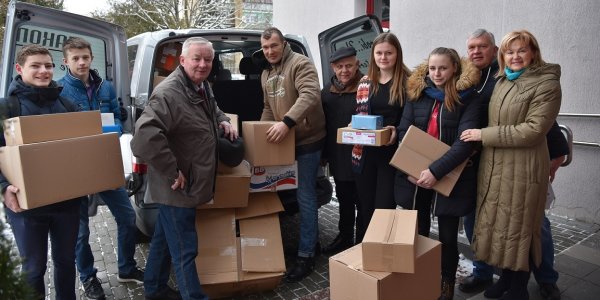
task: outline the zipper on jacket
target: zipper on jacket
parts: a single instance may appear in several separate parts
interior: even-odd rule
[[[413,202],[412,209],[415,210],[416,204],[417,192],[419,188],[415,183],[415,190],[413,196]]]

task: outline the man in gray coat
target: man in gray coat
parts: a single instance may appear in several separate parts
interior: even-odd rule
[[[211,43],[206,39],[194,37],[186,40],[183,44],[179,67],[168,76],[153,92],[145,109],[136,123],[136,133],[130,144],[134,155],[146,162],[149,167],[148,178],[148,186],[153,202],[158,204],[159,212],[147,261],[144,283],[146,299],[208,299],[201,288],[195,264],[198,248],[198,239],[195,227],[196,206],[208,202],[213,198],[217,159],[217,131],[220,126],[231,140],[237,138],[237,131],[230,125],[229,120],[217,106],[212,92],[206,80],[210,73],[214,56],[214,50]],[[167,285],[170,270],[169,259],[172,262],[181,296]]]

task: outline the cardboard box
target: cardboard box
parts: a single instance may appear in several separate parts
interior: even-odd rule
[[[362,246],[363,259],[362,260],[364,270],[394,272],[411,273],[415,273],[415,243],[417,232],[417,210],[376,209],[363,239]]]
[[[292,163],[294,164],[282,166],[251,167],[250,190],[251,193],[260,192],[273,192],[283,190],[296,189],[298,185],[298,175],[297,162]]]
[[[382,300],[408,299],[415,300],[436,300],[440,295],[441,249],[441,244],[437,241],[418,235],[416,254],[415,274],[365,271],[362,265],[362,249],[360,244],[329,258],[330,287],[330,300],[361,300],[365,299]]]
[[[84,112],[78,112],[36,115],[16,117],[8,119],[4,121],[4,134],[7,146],[13,146],[34,143],[73,138],[101,134],[102,132],[102,125],[101,116],[99,111],[88,111]]]
[[[8,146],[0,148],[0,167],[3,174],[11,184],[19,188],[17,195],[20,207],[24,209],[30,209],[102,191],[114,189],[123,186],[125,182],[119,139],[117,134],[111,133],[38,143],[15,146]]]
[[[368,146],[379,146],[386,145],[389,141],[391,137],[391,129],[387,128],[376,130],[363,130],[355,129],[348,127],[343,128],[339,128],[337,132],[337,144],[356,144]]]
[[[248,199],[250,182],[250,168],[247,162],[242,162],[239,166],[227,169],[227,173],[217,173],[215,187],[215,192],[213,200],[205,204],[198,206],[198,209],[227,208],[245,207],[248,203]]]
[[[351,123],[351,127],[354,129],[373,130],[377,130],[383,128],[383,117],[375,115],[352,115]]]
[[[278,213],[283,210],[276,193],[251,194],[247,207],[236,209],[226,209],[198,210],[196,220],[199,247],[196,265],[200,280],[204,290],[210,298],[221,298],[260,292],[274,289],[280,283],[285,271],[285,265]],[[240,229],[236,237],[236,227]]]
[[[294,163],[295,159],[295,130],[291,129],[285,139],[278,144],[267,142],[267,136],[266,132],[272,125],[278,123],[267,121],[244,121],[242,124],[242,132],[244,140],[245,154],[246,159],[252,166],[269,166],[290,165]]]
[[[451,147],[434,138],[425,132],[414,126],[410,126],[393,157],[390,162],[390,164],[405,173],[415,178],[419,178],[421,172],[429,167],[431,163],[443,156]],[[468,160],[462,163],[436,183],[433,187],[434,190],[445,196],[449,196],[464,168]]]

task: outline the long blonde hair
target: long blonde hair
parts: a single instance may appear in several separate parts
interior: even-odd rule
[[[406,80],[410,74],[410,70],[406,66],[403,61],[403,55],[400,43],[397,37],[392,33],[381,33],[374,39],[372,47],[368,71],[368,76],[372,83],[373,90],[373,94],[377,93],[379,89],[379,84],[380,70],[375,61],[374,53],[376,45],[387,42],[397,50],[397,55],[394,70],[394,75],[392,79],[388,104],[392,105],[398,104],[402,107],[404,104]]]
[[[443,55],[449,58],[452,64],[456,67],[456,71],[452,77],[445,82],[444,89],[445,97],[444,102],[446,106],[449,111],[454,111],[455,107],[461,103],[456,84],[459,79],[462,72],[460,57],[456,50],[451,48],[439,47],[436,48],[430,53],[429,58],[434,55]]]

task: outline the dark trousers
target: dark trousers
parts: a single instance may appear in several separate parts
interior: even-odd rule
[[[360,224],[357,223],[356,238],[356,243],[361,243],[375,209],[395,209],[396,205],[394,197],[394,185],[396,169],[388,164],[395,151],[395,146],[389,146],[387,147],[364,147],[363,151],[364,166],[361,174],[355,174],[356,185],[358,194],[359,207],[359,214],[361,218]]]
[[[64,300],[76,299],[75,290],[76,273],[75,268],[75,247],[77,239],[79,220],[79,205],[72,205],[37,215],[29,215],[25,213],[14,213],[9,208],[5,210],[7,214],[22,261],[22,272],[25,273],[26,281],[39,296],[44,297],[46,289],[44,278],[47,268],[48,236],[50,236],[52,259],[54,270],[53,275],[56,294],[55,299]]]
[[[362,227],[361,215],[356,216],[356,209],[359,204],[358,199],[356,185],[354,181],[339,180],[334,177],[336,194],[339,204],[339,216],[338,227],[340,236],[347,240],[354,241],[355,228],[354,227],[356,222],[358,227]]]

